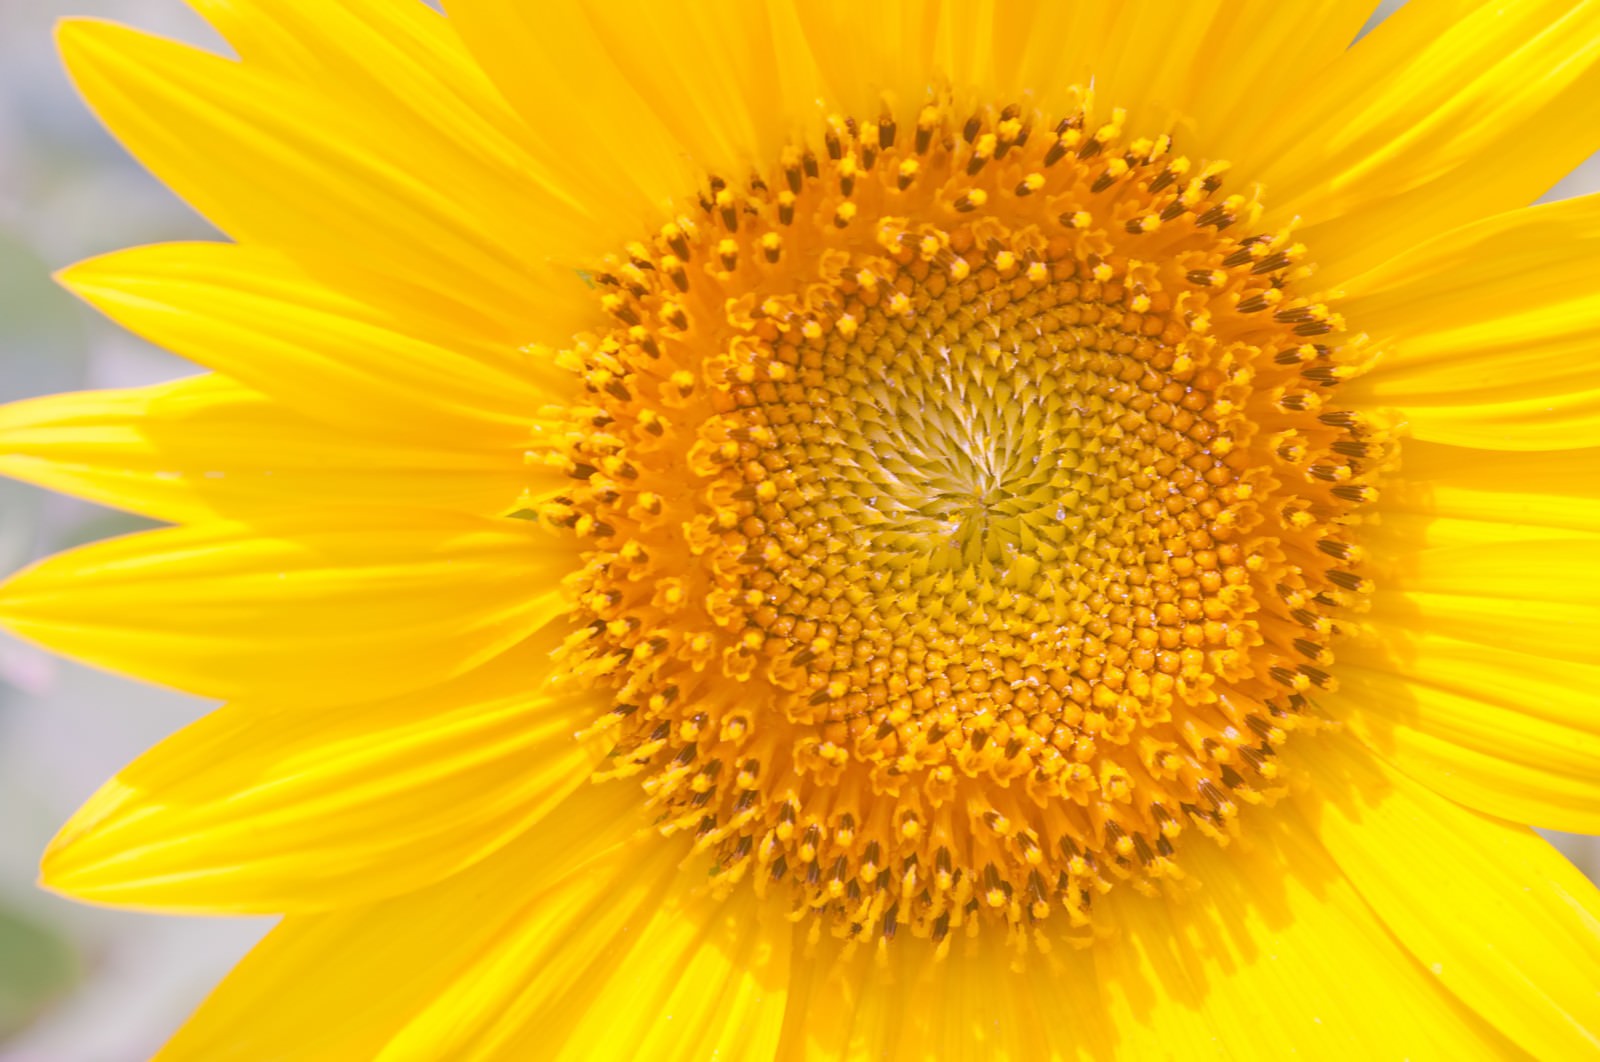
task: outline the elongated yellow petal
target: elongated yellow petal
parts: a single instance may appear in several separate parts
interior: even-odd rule
[[[1600,195],[1591,195],[1500,215],[1447,234],[1349,281],[1345,309],[1353,327],[1370,333],[1382,355],[1374,370],[1350,385],[1350,400],[1364,405],[1398,408],[1410,434],[1425,440],[1496,450],[1548,450],[1600,445],[1600,370],[1591,356],[1596,332],[1600,330],[1600,299],[1588,274],[1600,250]]]
[[[650,839],[660,852],[634,852],[609,863],[596,863],[538,897],[519,914],[495,949],[480,958],[399,1032],[378,1058],[384,1062],[427,1062],[441,1058],[484,1060],[543,1057],[571,1062],[605,1059],[773,1058],[785,1012],[792,926],[784,916],[743,888],[723,902],[701,894],[697,876],[676,864],[683,847]]]
[[[1122,893],[1108,898],[1126,933],[1094,950],[1111,1020],[1127,1032],[1128,1057],[1218,1057],[1234,1059],[1463,1058],[1500,1057],[1512,1047],[1438,987],[1429,973],[1395,942],[1335,864],[1283,806],[1248,818],[1249,841],[1223,848],[1193,839],[1183,857],[1198,887],[1170,903]]]
[[[704,170],[683,152],[656,115],[649,100],[643,98],[612,59],[577,5],[563,2],[533,8],[513,0],[453,0],[447,7],[450,20],[479,64],[534,131],[542,157],[567,187],[581,188],[596,202],[604,203],[613,228],[596,234],[613,249],[652,230],[668,217],[668,204],[694,192]]]
[[[1442,984],[1534,1058],[1574,1058],[1592,1055],[1600,1045],[1600,929],[1600,893],[1563,857],[1528,828],[1478,814],[1446,800],[1362,748],[1354,739],[1331,733],[1309,746],[1308,756],[1325,782],[1300,799],[1307,822],[1388,928]]]
[[[297,510],[320,504],[436,507],[495,516],[514,507],[525,492],[557,486],[551,474],[528,464],[520,448],[476,449],[347,433],[298,415],[253,390],[220,376],[206,375],[143,388],[78,392],[0,406],[0,470],[12,477],[168,521],[183,522]]]
[[[553,379],[557,369],[530,359],[520,376],[508,352],[448,336],[442,323],[428,325],[330,290],[277,252],[228,244],[175,244],[133,249],[79,263],[60,274],[68,287],[132,331],[275,398],[292,409],[328,422],[412,440],[421,429],[486,445],[514,445],[532,437],[531,422],[548,397],[537,381]]]
[[[1538,0],[1512,5],[1488,0],[1467,5],[1443,2],[1406,4],[1299,93],[1264,103],[1272,115],[1259,139],[1240,142],[1231,154],[1240,174],[1268,190],[1268,226],[1299,218],[1304,226],[1300,235],[1315,252],[1323,281],[1335,281],[1385,260],[1423,239],[1482,216],[1531,203],[1600,145],[1600,9],[1574,0]]]
[[[1579,832],[1600,832],[1600,717],[1594,712],[1592,692],[1600,683],[1600,668],[1506,651],[1502,648],[1389,628],[1379,632],[1379,643],[1370,648],[1350,648],[1340,653],[1340,695],[1329,707],[1398,767],[1456,801],[1485,812],[1540,826]]]
[[[607,873],[642,872],[661,839],[648,836],[636,788],[625,783],[581,787],[518,840],[490,858],[431,887],[371,905],[327,913],[290,916],[255,949],[210,996],[158,1057],[164,1062],[179,1060],[253,1062],[299,1057],[338,1059],[374,1059],[402,1027],[448,989],[452,980],[489,955],[539,899],[567,886],[569,898],[585,886],[597,893]],[[508,983],[503,990],[513,997],[522,986]]]
[[[1182,862],[1193,869],[1194,885],[1155,899],[1116,889],[1104,898],[1107,920],[1119,928],[1081,950],[1059,942],[1047,952],[1025,952],[984,935],[969,941],[956,931],[947,957],[938,961],[927,941],[897,939],[880,960],[870,948],[846,957],[825,944],[814,956],[797,957],[783,1058],[1005,1059],[1210,1058],[1273,1060],[1282,1058],[1495,1057],[1512,1050],[1508,1042],[1456,1000],[1393,938],[1331,858],[1286,807],[1248,816],[1249,844],[1220,848],[1204,838],[1188,839]]]
[[[573,736],[606,712],[605,695],[550,683],[551,655],[565,628],[559,628],[452,682],[394,698],[325,711],[244,703],[227,706],[152,749],[103,788],[65,826],[45,856],[42,881],[56,891],[94,902],[185,912],[260,913],[317,910],[359,904],[425,886],[488,855],[532,825],[588,776],[606,749]]]
[[[291,248],[297,256],[355,266],[376,260],[422,289],[435,288],[491,317],[524,321],[528,341],[559,342],[593,315],[593,305],[572,266],[550,260],[561,248],[559,238],[545,239],[543,234],[568,215],[552,201],[537,171],[509,172],[467,152],[455,141],[419,121],[373,121],[370,111],[296,84],[294,80],[108,23],[68,21],[59,30],[61,52],[75,83],[102,120],[147,167],[228,234],[240,240]]]
[[[264,519],[251,525],[213,524],[151,532],[95,544],[49,558],[0,585],[0,623],[16,634],[106,668],[216,698],[290,699],[304,705],[332,705],[395,694],[460,675],[522,640],[568,608],[557,584],[572,562],[566,546],[523,521],[486,519],[427,510],[366,510]]]
[[[1064,945],[1049,955],[1031,954],[1023,960],[1001,940],[969,940],[955,929],[948,956],[939,960],[930,942],[901,935],[883,949],[861,945],[849,950],[825,936],[814,948],[796,949],[780,1061],[787,1062],[849,1058],[903,1059],[912,1062],[954,1058],[993,1059],[999,1062],[1114,1058],[1119,1035],[1108,1022],[1092,956]]]
[[[1426,549],[1394,560],[1378,577],[1378,587],[1371,600],[1370,620],[1375,630],[1407,631],[1421,630],[1443,637],[1501,646],[1507,650],[1589,664],[1600,663],[1600,642],[1595,637],[1600,619],[1600,542],[1592,538],[1570,539],[1553,538]]]
[[[678,868],[686,846],[639,834],[646,823],[634,786],[613,784],[581,790],[520,840],[469,870],[422,891],[364,908],[286,920],[226,981],[161,1055],[161,1059],[272,1059],[297,1051],[321,1056],[398,1059],[772,1057],[785,1008],[791,926],[773,911],[761,912],[747,890],[724,905],[699,894],[699,881]],[[396,968],[407,970],[405,983],[375,994],[372,985],[388,985]],[[296,998],[261,1009],[291,985]]]
[[[1489,525],[1482,533],[1511,537],[1515,528],[1537,527],[1583,534],[1600,533],[1600,491],[1593,482],[1596,468],[1600,468],[1600,450],[1489,451],[1409,440],[1403,444],[1401,469],[1384,481],[1383,493],[1375,509],[1383,513],[1384,524],[1407,518],[1423,523],[1442,520]]]

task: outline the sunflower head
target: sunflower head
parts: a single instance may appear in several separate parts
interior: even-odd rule
[[[131,766],[68,824],[46,858],[46,882],[82,898],[168,909],[289,914],[175,1042],[171,1058],[1136,1057],[1575,1057],[1596,1045],[1600,897],[1523,824],[1600,829],[1596,714],[1600,395],[1593,368],[1600,199],[1522,209],[1593,145],[1600,110],[1600,10],[1593,4],[1416,1],[1351,47],[1371,4],[1196,0],[1160,13],[1109,4],[619,4],[447,0],[448,14],[395,0],[206,0],[238,63],[100,24],[64,30],[67,63],[101,117],[232,241],[125,251],[70,268],[63,280],[111,316],[213,371],[152,389],[43,399],[0,410],[0,469],[180,525],[63,554],[0,587],[0,623],[87,660],[232,703]]]

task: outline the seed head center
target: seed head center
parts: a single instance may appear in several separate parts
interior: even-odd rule
[[[568,646],[574,668],[614,693],[612,775],[639,774],[667,832],[688,832],[713,860],[717,888],[749,880],[845,935],[888,940],[901,927],[939,941],[967,921],[1031,932],[1056,913],[1068,927],[1089,927],[1094,897],[1121,880],[1148,891],[1180,876],[1176,842],[1187,829],[1225,839],[1241,803],[1266,800],[1277,787],[1276,751],[1328,676],[1337,617],[1368,589],[1350,533],[1382,447],[1374,427],[1329,402],[1356,357],[1334,310],[1296,292],[1304,250],[1289,233],[1234,235],[1254,215],[1251,202],[1222,192],[1222,170],[1173,155],[1170,137],[1125,140],[1120,112],[1101,125],[1079,112],[1048,127],[1010,107],[959,120],[935,102],[909,122],[834,120],[819,151],[798,148],[739,188],[712,178],[699,204],[597,274],[614,325],[565,353],[578,393],[556,461],[575,481],[541,513],[584,539],[586,563],[574,586],[588,625]]]

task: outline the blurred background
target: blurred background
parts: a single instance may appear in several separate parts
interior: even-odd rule
[[[47,895],[34,885],[38,855],[68,814],[128,760],[212,706],[195,699],[117,679],[48,657],[0,635],[0,1062],[136,1062],[146,1058],[268,926],[266,920],[169,918],[90,908]],[[0,401],[89,387],[132,387],[192,372],[190,366],[112,327],[51,284],[49,271],[85,257],[133,244],[214,235],[208,226],[143,172],[110,140],[77,99],[54,57],[50,26],[68,13],[109,17],[210,47],[222,47],[213,33],[178,0],[0,0]],[[141,520],[0,479],[0,574],[68,546],[140,528]],[[1599,156],[1552,190],[1553,199],[1600,188]],[[1600,868],[1600,847],[1590,838],[1558,838],[1556,843],[1592,875]],[[1400,4],[1386,3],[1374,23]]]

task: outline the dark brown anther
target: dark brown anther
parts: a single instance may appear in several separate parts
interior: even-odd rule
[[[1252,268],[1252,273],[1258,275],[1275,271],[1286,267],[1290,261],[1288,255],[1280,252],[1267,255]]]
[[[981,172],[987,161],[982,155],[974,154],[968,161],[965,171],[968,176],[974,176]]]
[[[1155,177],[1148,186],[1148,192],[1152,194],[1157,193],[1174,183],[1176,179],[1175,173],[1171,169],[1166,169]]]
[[[1043,166],[1047,168],[1051,167],[1066,156],[1068,148],[1059,140],[1047,150],[1043,160]]]
[[[825,134],[824,139],[826,149],[830,159],[837,162],[842,158],[842,142],[836,131],[830,128]]]
[[[919,126],[916,133],[914,142],[915,152],[919,155],[926,154],[931,144],[933,130],[932,126]]]
[[[1293,330],[1296,335],[1311,336],[1329,334],[1333,329],[1332,325],[1326,321],[1317,320],[1305,322],[1296,326]]]
[[[792,224],[795,216],[794,207],[791,202],[781,202],[779,206],[779,219],[780,223],[786,226]]]
[[[1104,191],[1111,187],[1115,180],[1109,172],[1103,174],[1094,181],[1091,186],[1091,192],[1095,193],[1099,193]]]
[[[682,261],[688,262],[690,255],[690,248],[686,237],[679,232],[668,240],[668,246],[676,257]]]
[[[812,179],[816,179],[819,175],[819,166],[818,161],[814,153],[807,150],[802,158],[802,165],[805,176]]]
[[[1331,675],[1322,669],[1303,664],[1298,667],[1299,672],[1307,678],[1320,689],[1326,690],[1332,688],[1333,682]]]
[[[1357,574],[1341,570],[1333,569],[1327,572],[1327,577],[1334,585],[1346,590],[1357,592],[1365,585],[1365,581]]]
[[[965,141],[969,144],[975,141],[982,128],[982,122],[980,116],[974,115],[968,119],[963,128],[962,134]]]
[[[1162,221],[1170,221],[1184,214],[1187,208],[1180,200],[1175,200],[1169,204],[1158,214]]]
[[[878,132],[878,141],[880,149],[887,150],[894,145],[896,137],[896,125],[892,117],[886,116],[879,119]]]
[[[721,218],[724,228],[730,233],[737,232],[738,224],[737,210],[734,206],[730,205],[725,207],[721,211]]]
[[[1099,154],[1103,149],[1103,144],[1095,138],[1089,138],[1080,148],[1078,152],[1078,159],[1085,160]]]
[[[1252,261],[1252,255],[1248,247],[1242,247],[1222,259],[1221,264],[1223,268],[1232,268],[1246,264]]]

